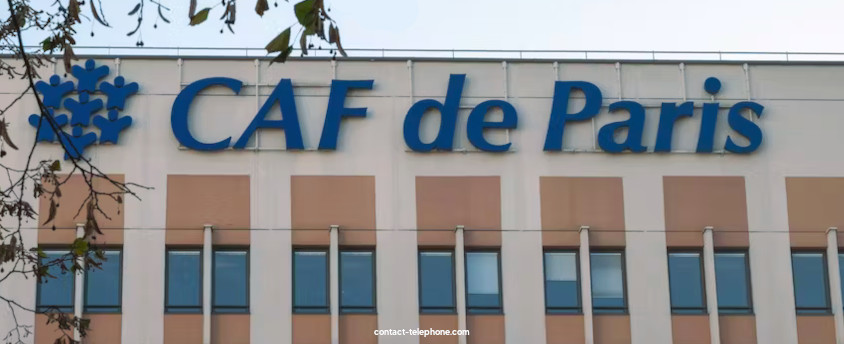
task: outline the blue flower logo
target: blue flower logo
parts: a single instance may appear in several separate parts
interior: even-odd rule
[[[108,143],[117,144],[121,132],[132,124],[132,117],[122,114],[127,98],[138,92],[139,86],[136,82],[127,83],[122,76],[117,76],[112,82],[100,81],[109,74],[109,66],[97,66],[92,58],[85,62],[84,66],[72,66],[71,73],[77,80],[76,85],[71,81],[62,81],[59,75],[50,76],[49,82],[39,81],[35,84],[36,91],[42,95],[42,101],[52,119],[61,131],[57,138],[48,120],[42,119],[40,114],[29,115],[29,123],[38,130],[36,141],[53,142],[59,140],[66,148],[65,159],[79,159],[86,148],[96,143]],[[96,99],[92,97],[98,90],[107,97],[104,105],[103,99]],[[96,132],[89,131],[91,123],[100,130],[99,138]],[[76,98],[64,98],[75,91]],[[71,114],[58,114],[63,109]],[[105,109],[105,116],[99,113]]]

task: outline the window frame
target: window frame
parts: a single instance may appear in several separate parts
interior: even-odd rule
[[[251,254],[249,246],[231,246],[227,245],[223,246],[212,246],[211,253],[211,314],[251,314],[251,297],[250,293],[251,285],[251,273],[250,269],[251,261]],[[246,284],[245,288],[246,306],[219,306],[215,304],[216,279],[213,277],[216,273],[216,252],[245,252],[245,257],[246,261],[245,266],[245,280]],[[233,310],[229,311],[219,312],[218,309]]]
[[[202,246],[169,246],[165,248],[165,277],[164,300],[164,314],[200,314],[203,312],[204,304],[204,289],[203,285],[204,281],[204,250]],[[169,296],[170,270],[170,251],[194,251],[199,253],[199,291],[199,306],[168,306]],[[172,312],[171,309],[182,309],[187,311]]]
[[[457,314],[457,310],[456,269],[456,253],[454,249],[442,248],[434,248],[430,249],[424,248],[419,248],[417,251],[417,282],[419,305],[419,314]],[[451,287],[452,291],[451,296],[451,300],[452,306],[447,308],[443,307],[424,307],[422,301],[422,260],[421,258],[423,253],[449,253],[451,260],[451,272],[452,280]]]
[[[118,270],[118,302],[117,306],[98,305],[88,306],[88,293],[89,284],[88,280],[90,267],[86,268],[84,274],[85,274],[83,282],[83,312],[87,313],[106,314],[118,314],[122,313],[123,269],[123,248],[119,246],[108,247],[99,248],[104,252],[111,251],[115,251],[119,253]],[[110,308],[108,307],[116,308],[116,310],[99,310],[96,308]],[[94,309],[88,308],[93,307]]]
[[[363,246],[365,247],[347,247],[338,249],[337,265],[338,269],[338,292],[339,314],[377,314],[377,276],[376,255],[376,251],[374,247]],[[371,278],[372,282],[372,306],[363,307],[357,306],[343,307],[342,280],[343,270],[341,257],[344,252],[367,252],[371,253],[371,264],[372,274]],[[329,262],[329,271],[330,269],[330,260]],[[329,282],[329,290],[330,288],[330,279]]]
[[[582,278],[580,252],[579,248],[545,248],[543,251],[543,282],[545,314],[583,314],[582,285]],[[547,258],[547,253],[574,253],[575,257],[576,272],[577,300],[577,307],[573,308],[569,307],[549,307],[548,302],[547,273],[548,269]]]
[[[708,296],[706,292],[706,278],[704,268],[704,259],[702,249],[692,249],[684,248],[682,249],[668,249],[667,256],[668,260],[669,284],[669,299],[671,311],[672,314],[681,315],[693,315],[708,314]],[[701,307],[680,307],[673,305],[671,298],[671,256],[674,254],[696,254],[698,258],[700,279],[701,303]]]
[[[623,248],[610,248],[592,249],[590,248],[589,256],[590,260],[590,293],[592,300],[593,314],[620,314],[625,315],[629,314],[628,288],[626,259],[626,250]],[[592,254],[615,253],[619,254],[621,267],[623,306],[622,308],[614,307],[596,307],[594,301],[595,297],[593,292],[594,280],[591,275],[593,267],[592,260]]]
[[[715,261],[714,269],[716,272],[716,301],[717,299],[717,258],[718,254],[743,254],[745,258],[745,266],[746,290],[748,302],[748,307],[744,308],[728,307],[722,307],[720,303],[718,305],[718,313],[721,315],[754,315],[754,308],[752,284],[750,265],[750,260],[749,249],[742,248],[740,249],[715,249],[713,256],[713,260]]]
[[[829,275],[827,255],[826,250],[800,249],[792,249],[790,253],[792,273],[792,282],[795,304],[795,311],[797,315],[827,315],[832,314],[831,295],[831,289],[829,283]],[[821,254],[823,267],[824,285],[826,290],[825,297],[825,307],[821,308],[817,307],[799,307],[797,304],[797,297],[796,278],[794,278],[794,254]]]
[[[293,314],[330,314],[331,309],[330,288],[331,283],[330,268],[331,263],[330,250],[328,247],[318,246],[320,247],[295,247],[291,250],[292,260],[291,278],[292,288],[291,292],[292,300],[291,305]],[[326,302],[324,307],[320,306],[296,306],[296,272],[295,265],[297,252],[321,252],[325,253],[326,260],[325,271],[326,280],[325,291],[325,298]],[[314,310],[303,312],[300,310]]]
[[[503,314],[503,292],[502,285],[501,252],[500,248],[480,248],[478,249],[464,249],[464,261],[465,301],[466,314],[471,315]],[[469,278],[468,255],[472,253],[496,253],[497,263],[498,303],[498,307],[491,307],[485,306],[473,307],[469,305]]]
[[[72,313],[75,309],[75,301],[76,285],[75,280],[76,274],[72,271],[68,271],[72,279],[70,295],[71,295],[70,305],[40,305],[42,290],[42,284],[46,284],[43,282],[40,283],[36,282],[36,290],[35,309],[36,313],[48,313],[56,310],[63,313]],[[46,254],[50,254],[47,252],[63,252],[62,255],[70,254],[70,248],[65,246],[55,245],[44,245],[37,247]],[[84,306],[84,300],[83,302],[83,308]]]

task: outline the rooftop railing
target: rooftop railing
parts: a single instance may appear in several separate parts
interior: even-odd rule
[[[473,49],[423,49],[354,48],[345,50],[351,58],[389,58],[394,59],[405,58],[409,59],[424,58],[447,59],[493,59],[516,60],[585,60],[656,61],[769,61],[792,62],[844,62],[844,53],[832,52],[781,52],[759,51],[712,51],[626,50],[495,50]],[[93,55],[126,57],[161,56],[184,57],[249,57],[260,58],[268,56],[263,48],[222,47],[218,48],[198,47],[142,47],[74,46],[74,50],[77,55]],[[331,57],[335,51],[326,48],[309,50],[307,57]],[[300,52],[297,48],[290,56],[299,57]],[[27,47],[35,51],[38,47]]]

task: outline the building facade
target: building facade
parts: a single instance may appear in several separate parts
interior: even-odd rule
[[[100,221],[105,233],[95,239],[110,257],[101,270],[39,286],[33,279],[11,279],[2,288],[29,307],[55,306],[93,319],[87,343],[159,344],[200,343],[364,344],[369,343],[581,343],[594,344],[721,343],[843,343],[844,327],[838,233],[844,226],[844,169],[838,135],[844,124],[844,65],[834,63],[545,61],[441,60],[294,60],[281,65],[253,59],[137,57],[95,59],[86,71],[64,75],[60,62],[40,74],[74,82],[76,92],[57,96],[76,100],[55,105],[56,112],[69,115],[66,130],[82,126],[102,143],[86,142],[80,153],[112,177],[154,188],[106,206],[115,212]],[[26,235],[30,243],[56,254],[76,238],[81,181],[70,178],[55,220],[45,223],[47,200],[40,200],[40,218],[28,224]],[[38,107],[27,99],[15,107],[11,131],[21,143],[35,139],[36,129],[26,120]],[[56,333],[41,314],[19,314],[21,323],[35,324],[31,343],[51,343]],[[89,126],[74,108],[101,100],[99,117]],[[20,80],[2,80],[2,98],[7,103],[26,87]],[[470,335],[417,335],[394,332],[405,330],[469,330]],[[56,144],[39,143],[38,158],[63,158]],[[0,325],[11,326],[9,312],[0,310]],[[107,127],[128,116],[132,125]],[[109,66],[107,73],[91,77],[100,66]],[[138,92],[119,92],[135,82]]]

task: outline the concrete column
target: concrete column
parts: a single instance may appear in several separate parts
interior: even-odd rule
[[[580,239],[579,259],[580,263],[581,285],[581,297],[582,309],[584,320],[584,332],[585,344],[594,344],[593,314],[591,284],[591,263],[589,235],[589,226],[581,226],[579,231]]]
[[[703,253],[704,279],[707,305],[707,309],[709,317],[711,344],[720,344],[720,336],[719,315],[717,297],[717,291],[714,254],[713,227],[704,227],[703,239],[704,245]]]
[[[844,344],[844,312],[844,304],[842,304],[841,287],[841,279],[839,267],[838,254],[837,227],[830,227],[827,232],[827,261],[832,312],[834,316],[836,336],[836,344]]]
[[[338,244],[339,238],[339,225],[330,225],[329,270],[330,300],[331,330],[331,344],[339,344],[339,259],[339,249]]]
[[[456,227],[455,236],[455,268],[456,302],[456,306],[458,322],[458,330],[467,330],[466,305],[465,257],[464,236],[464,226],[461,225]],[[458,337],[458,344],[467,344],[467,337],[462,335]]]
[[[84,292],[85,262],[84,257],[76,257],[77,265],[81,266],[81,271],[77,271],[74,276],[74,316],[77,318],[82,318],[84,305]],[[76,238],[84,238],[85,235],[84,230],[84,224],[77,224],[76,229]],[[79,341],[81,340],[81,334],[78,329],[74,328],[74,340]]]
[[[213,252],[212,239],[212,225],[204,224],[203,239],[203,322],[203,344],[211,344],[211,327],[212,293],[212,256]]]

